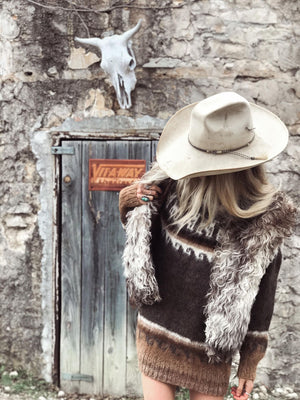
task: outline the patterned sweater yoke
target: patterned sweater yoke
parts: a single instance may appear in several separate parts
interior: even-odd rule
[[[126,230],[127,239],[123,259],[129,296],[139,309],[137,329],[137,347],[140,371],[154,379],[195,390],[213,396],[224,396],[228,386],[232,356],[239,351],[240,357],[238,377],[248,379],[254,379],[258,362],[264,356],[268,338],[267,334],[273,311],[277,278],[281,262],[280,247],[284,238],[290,235],[294,220],[295,208],[287,196],[280,192],[276,194],[270,207],[263,215],[247,220],[235,219],[222,212],[206,229],[199,229],[199,218],[177,232],[171,216],[178,205],[175,184],[170,187],[162,204],[154,202],[138,207],[135,185],[124,189],[120,193],[120,214]]]

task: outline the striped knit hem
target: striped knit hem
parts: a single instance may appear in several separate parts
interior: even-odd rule
[[[184,387],[198,392],[204,394],[214,396],[225,396],[229,383],[231,363],[227,363],[209,364],[205,349],[205,345],[196,347],[177,339],[174,335],[167,334],[166,329],[157,329],[154,325],[150,328],[139,318],[137,326],[137,333],[136,337],[139,368],[142,373],[151,378],[177,386]]]
[[[191,349],[201,349],[206,350],[208,345],[204,344],[206,343],[193,341],[181,335],[167,329],[154,322],[150,321],[146,318],[140,314],[138,314],[138,323],[140,327],[148,328],[151,332],[155,333],[158,335],[162,334],[165,338],[169,338],[177,343],[180,343],[186,346]]]

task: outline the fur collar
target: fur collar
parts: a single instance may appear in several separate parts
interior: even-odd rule
[[[231,357],[241,346],[247,331],[251,313],[251,308],[259,288],[260,282],[268,266],[275,256],[284,238],[291,235],[294,223],[296,210],[291,201],[283,192],[277,192],[269,208],[265,213],[250,220],[245,220],[230,218],[223,223],[218,235],[221,243],[215,252],[210,280],[210,287],[207,305],[205,309],[206,321],[206,335],[207,353],[212,363]],[[151,304],[161,300],[155,274],[150,251],[151,241],[151,227],[153,215],[157,215],[157,208],[153,203],[134,208],[128,215],[126,230],[127,238],[123,258],[126,279],[130,298],[137,304]]]

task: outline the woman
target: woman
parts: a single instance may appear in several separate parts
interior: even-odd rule
[[[279,192],[267,181],[262,164],[279,154],[287,145],[288,133],[286,127],[275,115],[232,92],[224,92],[183,108],[169,120],[158,143],[157,161],[139,183],[123,189],[120,193],[120,207],[121,219],[126,228],[127,240],[124,252],[125,273],[130,299],[139,309],[137,328],[137,349],[145,400],[173,400],[176,386],[189,388],[191,400],[222,400],[228,388],[232,355],[240,351],[240,361],[238,370],[239,386],[232,391],[235,399],[245,400],[250,396],[258,362],[264,356],[267,345],[267,332],[272,315],[277,278],[281,261],[280,247],[284,238],[290,235],[296,210],[285,194]]]

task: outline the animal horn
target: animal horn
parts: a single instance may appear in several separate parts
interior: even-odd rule
[[[139,19],[139,20],[136,26],[125,32],[121,35],[125,42],[127,42],[139,29],[141,25],[142,19]]]
[[[102,39],[98,38],[81,38],[75,37],[75,41],[79,42],[79,43],[92,45],[97,47],[101,49],[102,41]]]

